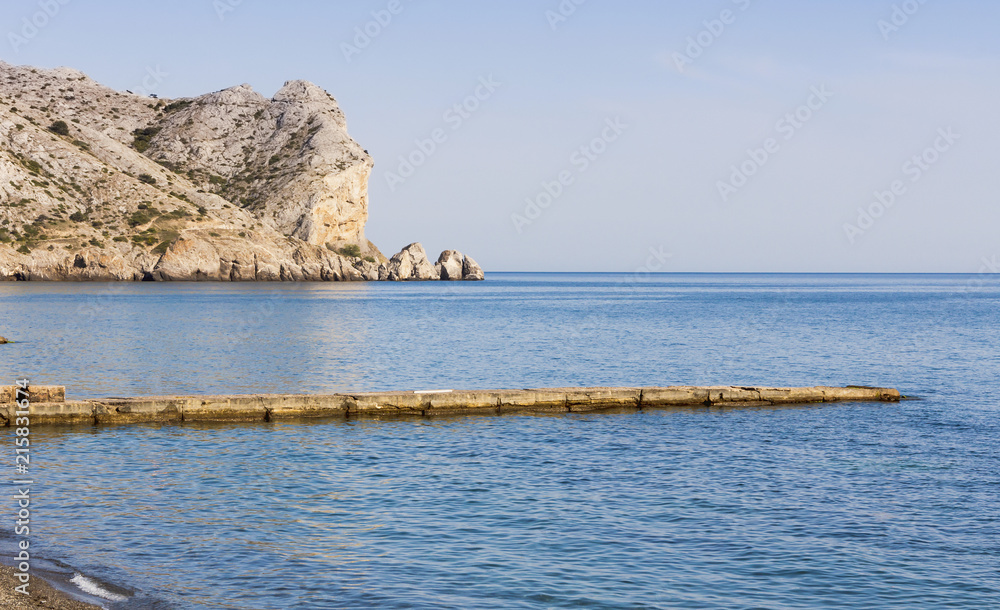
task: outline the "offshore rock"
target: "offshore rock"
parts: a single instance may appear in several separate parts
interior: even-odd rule
[[[470,281],[481,281],[485,279],[485,273],[475,260],[465,255],[463,263],[463,280]]]
[[[483,271],[474,259],[454,250],[445,250],[440,256],[434,268],[438,271],[441,280],[454,281],[464,280],[473,281],[485,280]]]
[[[392,281],[429,280],[437,280],[441,279],[438,271],[428,260],[425,249],[420,243],[412,243],[391,258],[388,267],[388,279]]]
[[[460,252],[452,250],[447,250],[442,252],[435,266],[439,273],[441,280],[451,281],[463,279],[463,271],[464,255]]]

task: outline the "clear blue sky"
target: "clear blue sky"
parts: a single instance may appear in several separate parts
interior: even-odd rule
[[[151,90],[168,97],[191,96],[247,82],[269,97],[288,79],[310,79],[333,93],[347,114],[350,132],[375,157],[368,236],[389,255],[411,241],[422,241],[432,254],[455,247],[477,258],[488,270],[633,271],[650,262],[661,271],[878,271],[979,272],[985,260],[1000,259],[1000,197],[997,192],[1000,82],[1000,4],[991,0],[716,0],[708,2],[565,0],[567,18],[556,21],[560,0],[400,0],[396,14],[379,26],[372,15],[390,8],[391,0],[355,1],[174,0],[170,2],[50,0],[57,14],[39,19],[40,0],[5,0],[0,11],[5,41],[0,58],[17,65],[72,66],[117,89],[140,89],[148,69],[165,75]],[[12,40],[32,17],[49,22],[19,43]],[[431,138],[437,128],[441,137],[431,155],[420,153],[416,141]],[[420,163],[407,178],[399,173],[400,156],[411,156]],[[875,193],[895,190],[892,206],[876,202]],[[359,27],[376,35],[355,41]],[[463,101],[475,111],[450,112]],[[479,86],[491,77],[499,86]]]

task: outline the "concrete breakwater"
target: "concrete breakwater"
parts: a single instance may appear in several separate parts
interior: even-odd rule
[[[449,390],[394,392],[341,393],[322,395],[269,395],[138,397],[77,401],[65,400],[65,388],[60,386],[31,386],[28,390],[28,412],[31,425],[58,424],[92,425],[155,422],[218,421],[270,421],[319,417],[368,418],[470,414],[545,413],[591,412],[605,410],[703,406],[710,407],[764,406],[842,402],[898,402],[902,397],[897,390],[862,386],[782,388],[725,386],[700,387],[686,386],[630,388],[568,388],[476,391]],[[22,398],[15,387],[0,387],[0,419],[10,427],[24,410],[16,401]]]

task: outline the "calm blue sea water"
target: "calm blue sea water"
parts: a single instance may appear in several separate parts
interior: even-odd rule
[[[322,285],[0,284],[0,334],[19,342],[0,347],[0,374],[65,385],[73,398],[137,394],[672,384],[887,385],[923,399],[894,405],[849,404],[781,409],[694,409],[563,416],[520,416],[374,421],[35,429],[32,462],[35,490],[33,546],[57,565],[131,597],[110,608],[996,608],[1000,597],[1000,278],[965,276],[665,275],[648,278],[594,274],[492,274],[487,283]]]

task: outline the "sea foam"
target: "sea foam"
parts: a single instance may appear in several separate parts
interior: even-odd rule
[[[77,572],[70,581],[87,594],[102,598],[110,601],[119,602],[127,600],[127,597],[108,591],[92,580]]]

